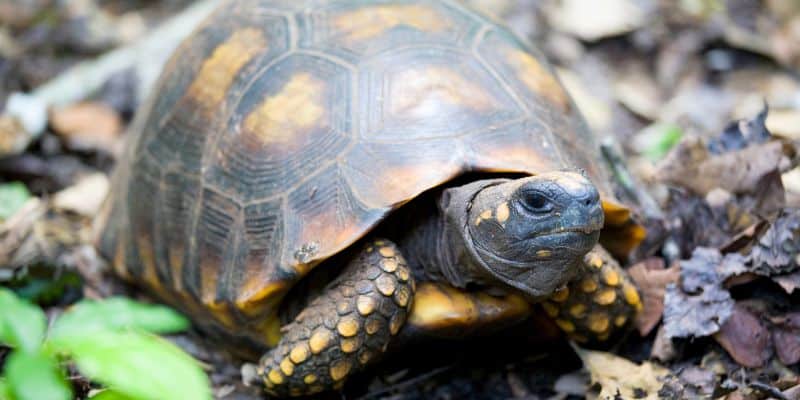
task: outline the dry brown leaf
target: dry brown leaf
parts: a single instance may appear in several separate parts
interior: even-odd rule
[[[547,12],[549,23],[557,29],[579,37],[585,40],[592,41],[629,32],[644,25],[647,20],[646,10],[642,6],[643,2],[628,0],[607,0],[600,2],[592,0],[564,0],[557,2],[553,2]]]
[[[665,159],[660,166],[656,175],[659,180],[687,188],[696,193],[704,196],[717,187],[732,193],[747,193],[752,191],[760,180],[767,174],[778,169],[779,163],[783,156],[783,148],[781,143],[776,141],[752,145],[741,150],[717,155],[713,155],[708,151],[704,142],[698,138],[688,138],[679,143],[676,147]]]
[[[730,254],[723,258],[717,249],[698,247],[693,253],[691,259],[681,261],[681,278],[679,284],[668,284],[664,298],[664,313],[663,317],[666,336],[670,338],[702,337],[716,333],[732,313],[734,302],[729,292],[723,287],[723,283],[726,278],[738,272],[743,272],[744,266]]]
[[[112,152],[113,147],[122,130],[123,125],[120,117],[114,109],[104,103],[94,102],[83,102],[53,110],[50,116],[50,121],[54,131],[66,139],[70,146],[82,149],[99,149]]]
[[[796,140],[800,139],[800,110],[784,109],[780,109],[776,110],[771,110],[766,122],[766,126],[773,134],[790,139]]]
[[[664,296],[666,292],[666,286],[671,283],[676,283],[680,275],[680,268],[677,266],[673,266],[667,269],[664,268],[664,262],[662,258],[650,258],[638,263],[628,269],[629,274],[632,279],[637,285],[642,295],[643,309],[637,316],[636,323],[637,328],[642,336],[648,335],[661,319],[664,307]]]
[[[751,265],[750,269],[759,275],[768,276],[785,274],[795,271],[798,267],[797,258],[800,253],[800,210],[787,209],[783,211],[779,217],[758,240],[754,245],[748,258]]]
[[[770,334],[760,319],[744,307],[738,304],[734,306],[733,312],[720,329],[714,336],[717,341],[731,356],[736,362],[746,367],[755,368],[762,366],[769,360],[772,345]]]
[[[791,365],[800,362],[800,313],[796,312],[794,313],[789,313],[779,318],[775,323],[775,327],[772,333],[772,337],[777,355],[782,363],[786,365]]]
[[[101,173],[96,173],[85,177],[80,180],[76,184],[61,191],[55,194],[52,200],[53,207],[57,209],[70,211],[89,218],[94,217],[98,212],[109,190],[109,181],[105,174]]]
[[[576,347],[576,351],[582,360],[585,368],[589,371],[593,383],[599,384],[601,388],[598,398],[607,399],[623,398],[628,399],[659,399],[658,393],[663,385],[662,380],[669,375],[669,371],[665,368],[651,362],[645,362],[639,365],[625,359],[606,352],[585,350]]]

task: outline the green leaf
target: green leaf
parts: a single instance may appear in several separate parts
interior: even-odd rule
[[[46,325],[46,315],[36,306],[21,300],[12,292],[4,288],[0,288],[0,332],[0,342],[23,351],[32,352],[36,351],[41,345],[45,333]]]
[[[17,400],[68,400],[72,398],[72,391],[60,370],[56,359],[42,353],[29,353],[14,351],[8,358],[4,369],[10,396]]]
[[[681,128],[676,125],[664,123],[660,123],[649,126],[647,129],[652,130],[650,142],[644,150],[643,155],[653,162],[656,162],[660,160],[679,142],[683,135]]]
[[[4,379],[0,379],[0,400],[11,400],[11,396],[9,387]]]
[[[140,303],[133,300],[121,297],[117,297],[100,301],[86,300],[79,302],[62,315],[55,323],[49,337],[56,337],[64,335],[86,335],[93,331],[97,331],[138,329],[156,333],[172,333],[182,331],[188,328],[190,322],[177,312],[167,307]]]
[[[7,219],[14,215],[31,196],[31,195],[26,186],[19,182],[13,182],[11,183],[0,184],[0,221]]]
[[[180,399],[203,400],[212,398],[208,379],[196,361],[173,344],[151,334],[133,331],[127,332],[97,330],[89,334],[52,337],[48,342],[51,351],[70,355],[80,371],[94,381],[100,382],[109,388],[134,400],[167,399]]]
[[[118,392],[111,390],[105,390],[91,397],[90,400],[134,400]]]

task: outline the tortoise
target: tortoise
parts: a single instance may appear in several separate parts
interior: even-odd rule
[[[410,0],[366,1],[228,0],[178,47],[131,126],[130,142],[114,173],[112,190],[98,221],[97,246],[120,277],[143,286],[163,301],[187,313],[200,328],[225,338],[235,346],[264,354],[257,367],[267,393],[277,396],[305,395],[341,388],[346,379],[376,361],[401,332],[417,336],[460,337],[490,331],[528,317],[540,307],[576,341],[604,340],[627,324],[641,305],[637,290],[599,240],[616,255],[623,255],[642,239],[643,229],[632,220],[630,210],[617,200],[594,138],[543,55],[498,23],[456,1]]]

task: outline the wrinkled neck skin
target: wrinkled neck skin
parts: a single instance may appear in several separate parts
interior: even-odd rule
[[[441,194],[438,201],[438,216],[441,226],[438,236],[436,252],[438,256],[438,265],[432,266],[437,269],[436,273],[445,281],[456,287],[464,288],[471,284],[493,287],[500,290],[509,289],[497,285],[493,278],[487,275],[484,268],[480,265],[481,259],[469,235],[469,212],[476,194],[484,188],[506,182],[505,178],[495,180],[481,180],[461,187],[448,189]]]

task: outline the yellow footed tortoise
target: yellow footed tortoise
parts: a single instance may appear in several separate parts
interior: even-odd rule
[[[305,395],[342,387],[345,380],[377,359],[398,334],[463,336],[489,331],[527,317],[536,301],[576,341],[603,340],[625,324],[640,305],[638,294],[613,258],[596,243],[605,222],[603,242],[622,255],[641,239],[642,229],[630,221],[629,211],[615,200],[596,144],[574,106],[543,57],[497,23],[453,1],[362,1],[239,0],[225,2],[177,51],[132,126],[132,140],[115,174],[112,194],[99,221],[98,246],[120,276],[145,287],[162,300],[186,312],[205,331],[223,335],[236,346],[265,352],[258,367],[267,392],[279,396]]]

